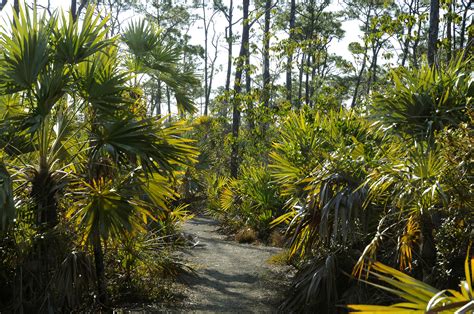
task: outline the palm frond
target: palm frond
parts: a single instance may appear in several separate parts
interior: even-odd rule
[[[129,89],[127,84],[130,78],[129,73],[121,70],[117,61],[117,48],[110,46],[107,50],[103,50],[103,52],[94,54],[90,59],[78,65],[78,76],[77,80],[79,85],[79,93],[88,103],[100,113],[112,115],[118,111],[125,109],[124,106],[130,103],[130,99],[126,97],[126,93]]]
[[[55,60],[61,63],[74,65],[86,60],[91,56],[104,49],[114,43],[115,38],[106,38],[108,30],[106,26],[109,19],[108,15],[103,19],[98,15],[94,15],[95,7],[91,5],[87,7],[83,20],[78,19],[74,20],[70,14],[67,18],[63,12],[61,18],[62,23],[56,26],[53,33],[55,42]]]
[[[38,77],[48,62],[51,53],[51,49],[49,43],[49,38],[52,28],[55,22],[54,16],[48,21],[44,15],[38,22],[36,11],[31,12],[27,7],[20,7],[19,14],[14,13],[13,20],[10,20],[11,32],[3,31],[0,34],[0,45],[4,51],[3,55],[0,59],[0,89],[5,93],[12,93],[31,89],[36,82]]]
[[[159,119],[155,118],[140,120],[129,118],[125,118],[119,120],[107,122],[103,122],[102,125],[97,127],[91,135],[94,141],[94,144],[91,153],[94,159],[98,160],[101,155],[107,154],[111,156],[115,162],[120,163],[127,164],[131,157],[136,157],[147,172],[151,172],[155,171],[160,172],[166,171],[170,174],[178,165],[187,164],[194,161],[196,156],[196,152],[194,148],[189,145],[190,140],[185,139],[180,136],[185,129],[182,123],[177,123],[163,128],[164,117]]]
[[[348,305],[349,310],[354,310],[353,313],[363,313],[367,314],[387,312],[404,313],[454,313],[459,309],[474,300],[474,292],[472,284],[473,280],[474,264],[474,259],[470,254],[470,250],[468,250],[465,263],[465,280],[460,283],[460,291],[450,290],[438,290],[431,286],[413,278],[402,272],[385,265],[378,262],[374,263],[369,273],[379,280],[381,284],[369,282],[372,285],[395,295],[405,300],[403,302],[387,306],[375,305]]]

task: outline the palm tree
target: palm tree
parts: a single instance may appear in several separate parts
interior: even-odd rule
[[[174,94],[179,113],[187,112],[192,113],[197,112],[190,91],[199,84],[194,74],[184,69],[179,65],[180,55],[179,49],[175,46],[170,44],[164,43],[159,30],[158,31],[142,20],[142,21],[130,23],[121,38],[127,46],[131,59],[129,66],[134,73],[138,74],[146,74],[156,81],[163,82]]]
[[[71,219],[84,245],[93,247],[96,270],[99,302],[107,307],[107,297],[102,244],[126,234],[144,231],[148,220],[157,218],[160,211],[165,210],[169,200],[176,197],[172,184],[177,170],[181,165],[193,162],[196,154],[189,142],[180,136],[186,129],[181,122],[165,126],[163,119],[151,118],[138,114],[134,109],[136,103],[130,86],[131,74],[120,67],[116,38],[107,38],[106,20],[94,15],[94,8],[88,7],[82,22],[76,21],[70,16],[37,17],[37,13],[22,8],[11,23],[11,32],[3,31],[0,38],[5,53],[0,58],[0,89],[2,93],[0,107],[7,109],[0,122],[1,142],[6,168],[1,166],[0,203],[2,207],[2,226],[7,226],[15,216],[13,199],[20,211],[26,209],[35,213],[35,229],[44,234],[52,232],[63,217]],[[180,72],[174,67],[161,69],[163,74],[171,76]],[[40,245],[41,256],[48,256],[49,247],[45,243]],[[12,191],[12,180],[7,169],[15,169],[14,197]],[[47,266],[43,273],[46,281],[51,270]],[[38,290],[43,292],[45,285],[43,281]]]

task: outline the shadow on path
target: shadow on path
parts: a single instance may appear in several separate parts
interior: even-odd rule
[[[199,216],[184,224],[184,232],[192,236],[198,244],[185,252],[196,269],[196,276],[184,278],[190,286],[189,297],[189,303],[186,307],[186,311],[257,313],[274,313],[281,298],[280,292],[284,289],[283,283],[275,287],[276,278],[280,276],[274,268],[267,263],[269,257],[279,252],[280,248],[242,244],[225,240],[223,236],[217,233],[218,223],[210,218]]]

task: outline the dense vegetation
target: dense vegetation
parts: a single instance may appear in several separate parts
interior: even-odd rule
[[[0,32],[0,300],[0,311],[54,312],[108,308],[127,302],[173,299],[169,287],[176,276],[190,269],[173,253],[187,242],[178,230],[181,222],[191,217],[191,209],[218,218],[223,230],[242,242],[258,242],[285,247],[281,259],[298,270],[280,308],[284,312],[346,312],[350,310],[372,313],[379,311],[435,313],[473,306],[474,262],[471,246],[474,239],[473,157],[473,46],[472,1],[375,1],[347,0],[341,11],[329,10],[330,1],[243,1],[241,9],[232,1],[156,2],[150,7],[138,1],[80,1],[72,0],[69,14],[15,3],[10,21]],[[330,43],[345,36],[342,24],[344,18],[359,20],[361,39],[348,45],[353,61],[330,52]],[[217,69],[218,44],[227,44],[228,58],[225,85],[212,89]],[[197,24],[203,25],[204,46],[191,45],[186,30]],[[144,17],[121,26],[121,16],[133,9]],[[222,15],[226,23],[225,42],[216,29],[216,17]],[[239,38],[239,56],[231,51]],[[200,115],[196,104],[202,99]],[[242,25],[240,37],[235,25]]]

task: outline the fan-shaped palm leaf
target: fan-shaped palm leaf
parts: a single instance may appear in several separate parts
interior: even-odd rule
[[[185,139],[179,136],[185,129],[182,123],[179,123],[163,128],[162,125],[165,118],[158,119],[154,118],[142,120],[137,120],[130,118],[125,118],[121,120],[106,122],[102,123],[100,127],[97,127],[92,135],[94,142],[92,151],[92,155],[94,159],[98,160],[98,155],[103,154],[108,154],[118,163],[127,164],[132,156],[139,159],[141,164],[147,172],[158,171],[156,172],[166,171],[171,172],[180,164],[185,164],[193,161],[196,155],[194,148],[189,145],[190,140]]]
[[[415,279],[404,273],[377,262],[372,267],[369,273],[382,282],[379,284],[369,282],[372,285],[395,295],[405,300],[403,302],[387,306],[375,305],[348,305],[349,309],[354,310],[354,313],[361,313],[370,314],[390,312],[395,313],[461,313],[456,311],[474,301],[474,291],[473,287],[474,275],[474,260],[468,249],[465,265],[465,280],[460,283],[460,291],[450,289],[440,291],[420,281]],[[464,310],[468,310],[467,306]]]
[[[106,38],[108,30],[106,26],[110,16],[102,18],[98,15],[94,15],[95,7],[91,5],[87,7],[83,20],[78,19],[74,20],[70,14],[67,18],[63,12],[61,18],[62,24],[57,26],[54,30],[55,52],[55,60],[60,63],[66,63],[72,65],[77,64],[85,60],[94,54],[114,43],[114,38]]]
[[[2,46],[3,54],[0,58],[0,87],[3,92],[10,93],[31,89],[33,84],[37,83],[37,78],[48,62],[51,53],[51,49],[49,43],[49,36],[56,21],[53,16],[48,22],[44,15],[39,21],[35,10],[32,15],[29,9],[21,7],[18,15],[14,12],[14,17],[10,24],[12,27],[11,33],[4,30],[0,33],[0,46]]]
[[[105,52],[94,54],[92,57],[78,66],[77,80],[79,85],[79,92],[82,97],[96,109],[98,114],[102,113],[112,115],[119,109],[123,109],[124,104],[130,103],[130,99],[126,97],[126,93],[129,89],[127,83],[130,78],[129,73],[121,70],[117,61],[117,49],[114,47],[110,47]]]
[[[132,70],[138,73],[147,74],[164,82],[172,91],[175,96],[178,109],[181,112],[187,112],[194,113],[196,109],[190,93],[191,89],[199,83],[194,74],[179,67],[180,51],[174,46],[163,42],[159,36],[159,32],[143,21],[139,22],[131,23],[125,31],[122,39],[127,45],[134,61]]]

